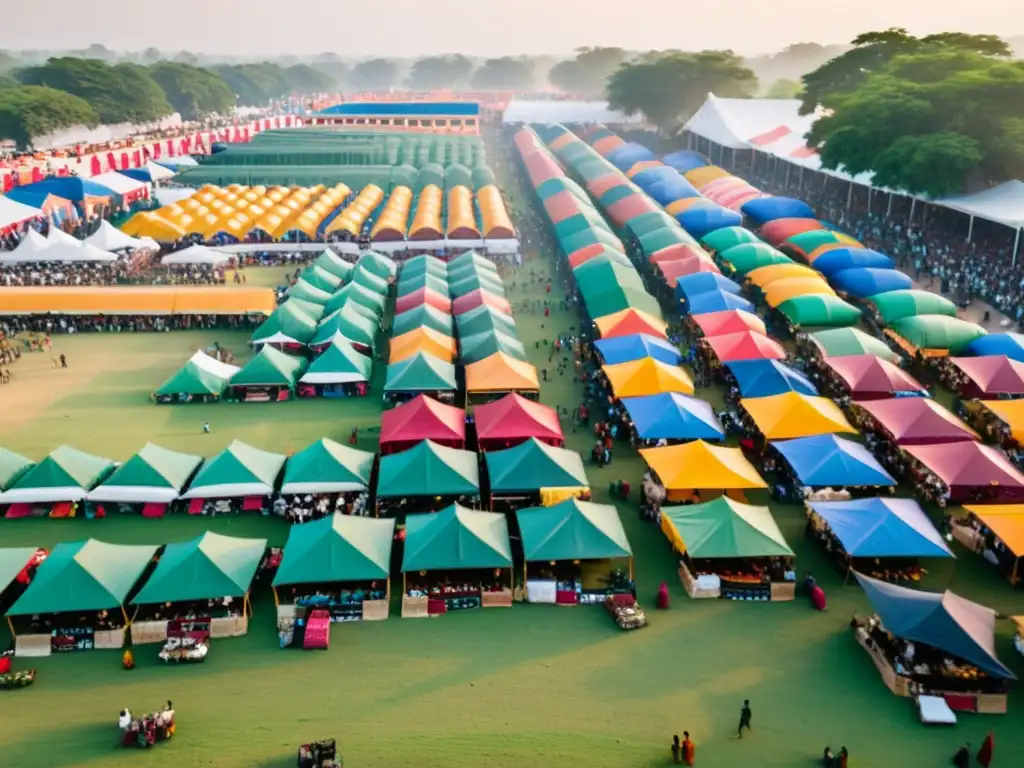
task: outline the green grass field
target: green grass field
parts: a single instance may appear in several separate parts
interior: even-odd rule
[[[651,622],[646,630],[622,634],[600,608],[528,606],[454,614],[431,622],[400,619],[334,627],[331,650],[323,653],[278,650],[271,596],[258,593],[249,637],[215,642],[205,665],[165,668],[150,645],[137,650],[135,672],[122,672],[118,652],[95,652],[34,660],[40,674],[34,687],[0,696],[0,764],[7,766],[158,766],[210,765],[225,768],[294,765],[294,748],[305,739],[337,737],[348,767],[514,768],[576,764],[599,768],[667,766],[671,735],[689,729],[697,745],[698,764],[723,768],[814,766],[825,744],[849,747],[853,766],[944,766],[960,741],[979,743],[990,728],[996,729],[996,766],[1015,766],[1024,752],[1021,695],[1013,696],[1008,716],[963,716],[957,729],[928,729],[918,723],[912,702],[889,695],[847,627],[852,611],[867,608],[859,587],[844,587],[815,548],[804,541],[801,509],[776,506],[775,513],[797,556],[798,570],[814,570],[829,596],[829,612],[815,613],[803,600],[781,605],[688,600],[674,574],[674,559],[660,531],[640,521],[634,505],[624,504],[619,510],[636,554],[638,590]],[[196,406],[154,406],[147,396],[197,348],[217,341],[239,354],[244,350],[245,334],[173,333],[161,335],[94,335],[55,339],[55,352],[68,355],[69,370],[54,370],[41,358],[25,357],[14,367],[15,383],[1,389],[0,444],[37,459],[60,442],[122,460],[147,441],[211,456],[235,437],[273,451],[297,450],[322,435],[344,440],[352,427],[378,424],[380,399]],[[91,536],[114,542],[160,543],[191,538],[210,525],[220,532],[262,536],[283,544],[288,527],[280,520],[254,517],[199,519],[178,516],[157,521],[116,517],[98,521],[0,520],[0,545],[44,545]],[[1024,612],[1024,600],[979,559],[958,548],[959,563],[932,572],[927,586],[946,586],[1008,614]],[[517,312],[518,329],[538,369],[547,367],[553,380],[542,385],[542,401],[574,408],[581,393],[570,372],[559,378],[544,343],[575,320],[556,311],[550,318]],[[117,711],[153,708],[168,698],[175,702],[179,726],[175,740],[143,755],[115,747]],[[638,489],[644,464],[623,448],[606,469],[588,468],[597,501],[608,501],[608,483],[627,478]],[[506,281],[512,301],[543,296],[540,289],[522,290],[529,270],[546,271],[547,263],[532,260],[518,277]],[[1001,657],[1021,675],[1024,665],[1012,649],[1010,622],[1000,621],[997,643]],[[739,742],[733,732],[743,698],[752,699],[754,732]],[[652,598],[661,580],[672,588],[672,610],[655,613]],[[569,434],[570,446],[586,454],[591,444],[590,433]],[[257,278],[273,285],[281,272],[267,270]],[[371,449],[376,436],[364,434],[361,445]],[[211,422],[213,434],[201,434],[202,422]]]

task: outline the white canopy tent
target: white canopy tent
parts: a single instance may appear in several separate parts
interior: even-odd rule
[[[201,245],[194,245],[188,248],[166,255],[161,260],[161,264],[165,266],[186,265],[216,265],[225,263],[231,257],[227,254]]]
[[[141,168],[149,174],[151,181],[155,183],[167,180],[172,178],[177,174],[169,168],[151,160],[145,163]]]
[[[53,243],[33,229],[29,229],[14,250],[6,253],[0,252],[0,260],[7,263],[19,263],[45,261],[41,254],[49,249]]]
[[[36,261],[45,262],[79,263],[88,262],[112,262],[118,259],[117,255],[103,250],[87,243],[75,241],[75,243],[61,242],[56,243],[38,255]]]
[[[1019,230],[1024,227],[1024,181],[1011,180],[992,188],[970,195],[954,196],[931,201],[936,205],[944,206],[966,214],[1002,224],[1008,227]]]
[[[141,191],[148,190],[150,186],[147,182],[140,181],[129,177],[115,171],[110,171],[91,177],[89,180],[110,189],[119,196],[131,195]]]
[[[54,245],[62,244],[76,246],[81,245],[82,241],[67,233],[55,226],[51,226],[47,236],[47,241]]]
[[[44,214],[42,210],[13,200],[5,196],[0,196],[0,230],[4,230],[10,227],[18,225],[34,218],[42,217]]]
[[[126,234],[115,227],[106,220],[102,220],[96,232],[86,238],[85,242],[103,250],[111,252],[142,249],[146,247],[141,240]]]
[[[639,115],[629,116],[610,107],[607,102],[599,101],[549,100],[534,100],[512,99],[503,115],[503,123],[573,123],[594,124],[599,123],[622,124],[636,124],[644,122]]]

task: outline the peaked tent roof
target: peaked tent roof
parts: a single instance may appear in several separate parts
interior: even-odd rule
[[[88,494],[90,501],[124,502],[128,503],[169,502],[175,499],[203,461],[201,456],[172,451],[148,442],[141,450],[120,466],[100,485]]]
[[[720,362],[727,363],[748,360],[762,360],[766,359],[781,360],[786,359],[786,351],[782,346],[768,336],[750,331],[742,331],[738,333],[707,337],[706,342],[711,348]]]
[[[934,201],[934,204],[948,207],[971,216],[976,216],[990,221],[994,221],[1015,229],[1024,228],[1024,181],[1013,179],[991,188],[973,194],[948,197]]]
[[[26,472],[34,465],[34,462],[20,455],[1,447],[0,448],[0,490],[10,487],[14,483]]]
[[[917,393],[927,396],[928,392],[913,376],[887,360],[870,354],[826,358],[825,362],[847,386],[854,399],[866,395],[883,395],[890,396],[896,393]]]
[[[358,343],[368,347],[374,346],[378,329],[376,318],[372,320],[358,311],[356,302],[348,301],[329,315],[322,319],[318,325],[316,335],[309,341],[309,345],[318,347],[331,342],[334,337],[338,334],[353,343]]]
[[[313,583],[329,583],[385,579],[389,577],[395,523],[394,519],[378,519],[336,513],[329,517],[291,527],[281,562],[273,582],[273,586]]]
[[[808,334],[818,348],[823,357],[835,357],[865,354],[872,354],[898,364],[899,356],[888,347],[883,341],[871,336],[856,328],[837,328]]]
[[[454,504],[438,512],[409,515],[407,520],[402,572],[465,569],[483,569],[511,567],[513,563],[506,518],[504,514],[472,510]]]
[[[985,504],[975,505],[964,505],[965,510],[971,513],[1004,544],[1006,548],[1016,557],[1024,556],[1024,507],[1020,504]]]
[[[918,397],[914,398],[900,398],[862,402],[858,405],[869,413],[888,435],[899,445],[922,444],[931,444],[977,440],[978,435],[947,409],[930,399]]]
[[[1003,355],[987,355],[980,357],[963,357],[949,358],[950,362],[960,369],[983,396],[993,396],[1001,394],[1024,395],[1024,363]]]
[[[96,611],[120,607],[158,550],[157,546],[134,546],[110,544],[93,539],[85,541],[60,543],[39,566],[30,585],[7,613],[12,616],[83,611]]]
[[[193,480],[183,498],[222,498],[248,496],[271,496],[274,492],[277,479],[286,460],[285,455],[268,452],[254,448],[235,439],[227,448],[212,458],[207,460]]]
[[[668,392],[679,392],[691,395],[694,391],[693,382],[684,369],[678,366],[671,366],[652,358],[648,357],[614,365],[607,365],[602,368],[617,398],[646,396]]]
[[[898,498],[870,498],[840,502],[812,502],[810,506],[828,525],[850,555],[854,557],[884,558],[889,557],[955,557],[925,512],[915,500]]]
[[[613,505],[596,504],[572,498],[552,506],[521,509],[515,512],[521,533],[524,557],[527,562],[608,559],[629,557],[633,554],[617,510]]]
[[[742,398],[761,398],[791,392],[812,396],[817,396],[818,392],[813,383],[801,372],[775,360],[748,360],[728,363],[726,366],[736,379]]]
[[[329,439],[323,438],[290,457],[287,461],[281,487],[281,494],[330,493],[367,490],[369,486],[375,457],[373,453],[358,450]]]
[[[1019,494],[1024,488],[1024,475],[1012,465],[1002,452],[993,447],[975,442],[966,441],[957,443],[943,443],[931,445],[907,445],[904,450],[939,477],[950,488],[982,486],[999,489],[1009,489],[1010,493]]]
[[[465,366],[480,361],[496,353],[500,352],[519,360],[525,361],[527,357],[525,348],[519,339],[498,329],[494,329],[469,336],[463,336],[460,340],[460,360]]]
[[[312,264],[342,279],[346,279],[354,268],[354,264],[346,261],[329,249],[322,252]]]
[[[705,336],[712,336],[730,334],[749,330],[767,335],[766,327],[763,321],[755,315],[740,309],[728,309],[720,311],[702,313],[693,316],[693,320],[701,330]]]
[[[741,404],[767,440],[776,440],[842,432],[856,434],[857,430],[850,424],[843,413],[833,401],[826,398],[803,395],[794,391],[768,397],[743,399]]]
[[[0,497],[0,504],[21,503],[79,501],[114,469],[115,463],[110,460],[91,455],[63,444],[21,475]]]
[[[137,605],[243,596],[249,591],[253,578],[266,550],[267,540],[232,537],[208,531],[194,540],[168,544],[160,558],[156,568],[132,602]]]
[[[465,367],[466,388],[468,393],[483,392],[533,391],[539,389],[539,380],[535,366],[517,359],[500,351]]]
[[[629,397],[621,399],[641,439],[649,440],[666,439],[685,440],[699,439],[708,440],[724,440],[725,432],[711,405],[703,400],[676,392],[671,392],[639,397]]]
[[[444,443],[456,443],[464,445],[466,437],[466,414],[463,409],[442,403],[430,397],[421,394],[383,413],[381,417],[379,442],[382,447],[392,443],[410,443],[428,439]]]
[[[464,337],[495,330],[501,330],[510,335],[516,335],[516,327],[515,320],[510,316],[490,306],[483,305],[462,314],[455,318],[459,336]]]
[[[390,498],[414,496],[477,495],[480,487],[479,468],[476,454],[470,451],[450,448],[428,440],[424,440],[407,450],[382,457],[379,464],[377,494],[379,498]]]
[[[182,368],[168,379],[155,393],[156,395],[171,396],[179,394],[200,395],[218,395],[222,393],[236,373],[241,369],[237,366],[219,361],[200,349],[190,358]]]
[[[613,365],[649,357],[670,365],[681,365],[682,357],[677,348],[668,342],[657,337],[641,333],[625,336],[596,340],[595,345],[606,365]]]
[[[545,488],[585,488],[589,485],[582,459],[577,452],[563,448],[554,447],[533,437],[518,445],[504,450],[491,451],[484,454],[488,473],[489,485],[492,494],[533,491]]]
[[[533,438],[548,442],[564,443],[564,435],[557,412],[548,406],[532,401],[513,392],[499,399],[479,406],[473,409],[478,441],[491,440],[512,441]]]
[[[300,308],[296,302],[301,299],[292,298],[279,306],[274,311],[253,333],[250,340],[253,344],[274,343],[289,343],[306,344],[312,340],[316,333],[317,323],[315,319]]]
[[[264,345],[260,350],[231,380],[231,386],[285,386],[292,389],[308,365],[305,359],[283,353],[272,347]]]
[[[756,469],[745,457],[741,449],[714,445],[701,440],[697,440],[685,444],[640,450],[640,454],[668,490],[721,490],[767,488],[767,484],[758,473]]]
[[[863,487],[896,486],[896,482],[864,445],[829,434],[773,442],[772,446],[782,454],[793,470],[800,484],[809,487]]]
[[[995,677],[1005,679],[1016,679],[1012,672],[1001,663],[996,654],[994,638],[996,614],[993,610],[948,591],[942,593],[922,592],[872,579],[857,573],[857,578],[884,627],[896,637],[931,646],[964,660]]]
[[[337,333],[331,343],[319,356],[315,358],[298,381],[310,384],[328,384],[362,382],[368,382],[372,374],[372,359],[356,351],[350,342]]]
[[[701,504],[685,506],[666,506],[662,508],[663,519],[674,529],[690,557],[700,559],[727,558],[785,557],[793,554],[768,507],[750,505],[737,502],[724,495],[714,500]]]
[[[454,365],[439,359],[428,353],[420,352],[399,362],[388,366],[384,388],[385,392],[407,391],[421,392],[454,390],[457,386]]]
[[[21,572],[35,556],[38,550],[34,547],[21,547],[17,548],[0,548],[0,596],[11,585]]]
[[[667,340],[667,324],[657,316],[651,315],[639,309],[628,308],[615,313],[596,318],[594,322],[601,338],[609,338],[637,334],[646,334]]]
[[[421,327],[425,327],[448,336],[453,336],[453,320],[452,316],[428,304],[423,304],[395,316],[392,322],[391,333],[395,336],[400,336]]]

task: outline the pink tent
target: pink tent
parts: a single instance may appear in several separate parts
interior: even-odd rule
[[[867,411],[888,437],[901,446],[960,442],[978,440],[977,434],[946,409],[929,398],[914,397],[867,401],[860,403],[860,407]]]
[[[463,409],[441,403],[422,394],[382,414],[380,430],[380,445],[382,455],[403,451],[426,439],[452,448],[461,449],[465,448],[466,432],[466,415]]]
[[[995,448],[974,442],[961,442],[930,445],[907,446],[905,450],[910,456],[933,473],[949,488],[951,503],[958,504],[968,501],[979,504],[996,503],[1018,503],[1024,500],[1024,475],[1013,466],[1002,452]]]
[[[962,371],[969,379],[960,386],[960,394],[964,397],[976,397],[995,398],[1001,395],[1024,395],[1024,363],[1015,360],[1004,355],[990,355],[970,358],[950,358],[950,362]]]

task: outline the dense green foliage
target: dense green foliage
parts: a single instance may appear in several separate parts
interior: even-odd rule
[[[579,48],[575,57],[559,62],[549,72],[548,79],[551,84],[563,91],[588,97],[602,97],[607,81],[620,65],[627,61],[628,53],[620,48]]]
[[[39,86],[19,86],[0,90],[0,136],[14,141],[19,148],[24,149],[30,146],[33,138],[46,135],[59,130],[79,125],[96,126],[100,121],[97,111],[81,98],[60,90]]]
[[[389,59],[378,58],[361,62],[351,69],[348,76],[347,83],[350,88],[357,90],[385,90],[398,84],[399,75],[396,63]]]
[[[185,64],[169,62],[162,62],[151,68],[153,77],[167,95],[167,99],[184,120],[196,120],[212,114],[229,115],[233,110],[235,103],[235,97],[225,82],[215,72]]]
[[[428,90],[440,88],[458,88],[466,85],[473,70],[473,63],[464,55],[446,55],[422,58],[416,61],[411,68],[407,81],[408,87],[414,90]]]
[[[531,88],[534,82],[534,61],[528,58],[510,57],[502,57],[484,61],[480,67],[473,73],[472,80],[473,87],[479,89],[508,90],[517,90]]]
[[[803,86],[799,81],[783,78],[772,83],[765,92],[765,98],[776,99],[791,99],[800,98],[803,93]]]

